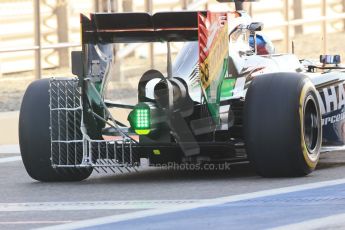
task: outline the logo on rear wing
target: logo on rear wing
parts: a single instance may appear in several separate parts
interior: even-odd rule
[[[228,61],[229,45],[228,30],[227,13],[215,13],[207,12],[207,13],[198,13],[198,24],[199,32],[198,30],[199,52],[199,61],[201,86],[209,109],[213,117],[218,117],[219,113],[220,94],[222,81],[228,75]]]

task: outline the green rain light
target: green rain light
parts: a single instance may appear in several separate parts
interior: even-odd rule
[[[135,131],[138,135],[145,135],[149,134],[151,130],[149,129],[151,128],[150,111],[148,108],[136,108],[134,112],[134,127],[133,127]]]

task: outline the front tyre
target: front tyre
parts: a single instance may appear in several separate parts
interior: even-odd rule
[[[276,73],[261,76],[254,79],[249,88],[247,93],[244,111],[244,132],[247,152],[249,159],[259,174],[265,177],[294,176],[302,176],[307,175],[314,171],[319,160],[320,150],[322,142],[322,130],[320,109],[317,97],[317,92],[315,88],[308,78],[302,75],[294,73]]]

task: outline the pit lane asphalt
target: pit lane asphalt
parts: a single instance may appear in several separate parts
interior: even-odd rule
[[[168,202],[184,203],[190,201],[228,196],[304,184],[345,178],[345,153],[328,153],[323,155],[317,171],[309,176],[301,178],[262,178],[256,175],[248,164],[236,165],[232,166],[231,170],[223,171],[182,171],[158,169],[146,169],[138,173],[122,174],[99,174],[95,173],[86,181],[75,183],[44,183],[36,182],[27,175],[21,161],[0,163],[0,229],[27,229],[50,226],[112,215],[124,214],[152,208],[153,204],[164,205]],[[135,201],[142,202],[153,200],[149,205],[133,205],[127,209],[117,203],[119,201],[128,201],[128,205]],[[0,159],[17,156],[19,154],[1,154]]]

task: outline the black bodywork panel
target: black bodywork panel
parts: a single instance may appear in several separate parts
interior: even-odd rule
[[[157,13],[153,15],[146,13],[119,13],[115,14],[109,13],[101,13],[91,14],[89,20],[85,15],[81,15],[82,30],[83,36],[83,44],[88,43],[127,43],[150,42],[156,42],[169,41],[173,42],[182,41],[198,41],[198,14],[201,11],[193,11],[191,12],[169,12]]]

